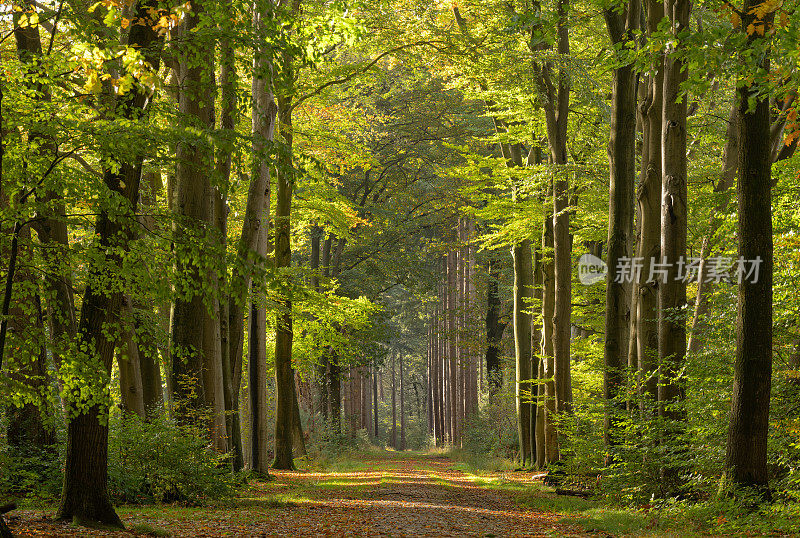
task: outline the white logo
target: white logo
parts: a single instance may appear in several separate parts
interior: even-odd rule
[[[605,279],[607,272],[607,266],[605,262],[599,258],[593,255],[587,253],[582,255],[579,260],[578,266],[579,270],[578,274],[580,282],[585,285],[588,286]]]

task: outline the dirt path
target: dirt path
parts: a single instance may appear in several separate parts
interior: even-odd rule
[[[511,493],[491,488],[485,480],[477,481],[472,477],[452,469],[453,462],[445,458],[424,457],[404,458],[389,457],[365,461],[364,468],[353,472],[328,473],[298,472],[276,472],[274,481],[253,484],[232,507],[208,509],[165,507],[124,507],[118,510],[127,527],[140,532],[106,532],[78,529],[48,521],[41,512],[22,512],[17,520],[11,520],[16,534],[22,536],[142,536],[147,527],[167,531],[175,536],[445,536],[576,536],[581,533],[574,527],[558,523],[562,516],[546,512],[527,511],[517,506]],[[529,480],[531,475],[515,475],[510,479]]]

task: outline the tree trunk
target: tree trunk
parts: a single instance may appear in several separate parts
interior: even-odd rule
[[[544,385],[540,382],[544,375],[541,352],[543,335],[543,328],[538,322],[538,316],[531,316],[532,323],[531,352],[531,364],[530,368],[531,378],[537,380],[531,388],[532,393],[531,422],[530,430],[531,440],[531,464],[541,469],[545,464],[544,407]],[[543,296],[542,283],[542,257],[541,248],[534,250],[533,263],[533,305],[541,304]]]
[[[544,219],[542,269],[542,317],[543,321],[542,340],[542,355],[545,383],[544,382],[545,402],[544,434],[545,442],[545,460],[549,464],[560,460],[559,444],[555,422],[556,416],[556,390],[554,376],[553,339],[552,341],[553,325],[547,321],[553,318],[554,303],[555,299],[554,294],[553,263],[552,257],[553,237],[553,220],[549,215]]]
[[[269,435],[267,419],[269,412],[268,373],[266,351],[266,308],[255,299],[250,307],[250,313],[248,367],[249,410],[250,464],[251,469],[256,475],[269,477],[268,445]],[[260,226],[256,251],[257,255],[263,258],[267,256],[268,246],[268,225]],[[262,213],[268,214],[269,209],[265,198]],[[253,282],[253,292],[255,297],[257,283]],[[268,217],[263,222],[268,223]]]
[[[687,78],[687,67],[683,58],[671,53],[665,59],[663,106],[661,220],[661,263],[668,263],[665,277],[658,285],[659,315],[658,319],[659,339],[659,414],[670,419],[682,421],[686,414],[679,408],[685,397],[684,381],[679,377],[683,368],[686,348],[686,323],[684,317],[686,302],[686,284],[679,272],[679,262],[684,261],[686,256],[687,214],[686,99],[682,95],[680,86]],[[689,29],[690,2],[686,0],[666,0],[665,11],[670,20],[672,36],[676,36]],[[686,45],[678,39],[676,47],[682,51]]]
[[[123,526],[107,495],[108,408],[100,404],[70,398],[66,403],[68,413],[66,457],[61,501],[57,513],[57,519],[71,519],[79,524],[95,522],[117,527]],[[120,291],[102,290],[103,274],[108,262],[116,266],[122,264],[119,255],[113,252],[127,250],[130,233],[130,219],[113,218],[106,210],[102,210],[96,221],[95,232],[101,252],[109,252],[103,260],[99,260],[89,266],[87,287],[84,295],[78,329],[78,349],[88,350],[77,357],[90,369],[102,368],[101,382],[86,381],[84,385],[97,400],[107,402],[109,388],[105,380],[110,376],[114,345],[103,330],[106,323],[118,321],[122,295]],[[141,173],[141,156],[132,163],[120,163],[119,172],[104,171],[103,182],[106,188],[118,194],[127,204],[126,213],[135,214]],[[145,51],[145,61],[158,70],[161,40],[149,24],[131,26],[129,44]],[[117,112],[128,119],[142,121],[147,99],[142,92],[130,92],[116,102]],[[149,10],[157,6],[147,0],[136,6],[136,18],[149,21]],[[187,17],[187,24],[192,24],[193,17]]]
[[[38,223],[34,227],[43,246],[41,250],[45,268],[44,293],[48,307],[48,319],[50,327],[51,352],[56,369],[60,369],[62,355],[66,353],[77,334],[77,325],[74,300],[72,290],[72,269],[70,261],[69,243],[65,213],[65,207],[60,194],[46,188],[44,192],[36,192],[36,196],[48,210],[36,215]],[[19,26],[15,24],[13,33],[16,41],[17,55],[21,62],[37,65],[43,53],[40,34],[38,25]],[[57,159],[57,146],[50,136],[32,129],[28,134],[28,142],[31,147],[35,141],[39,143],[39,150],[48,160]],[[52,100],[49,87],[33,76],[25,82],[27,87],[32,90],[31,97],[37,99],[42,103],[48,103]],[[32,2],[26,2],[25,7],[29,10],[36,9]],[[1,367],[4,348],[0,343],[0,365]],[[36,75],[35,66],[29,74]],[[0,200],[2,200],[2,190],[0,186]],[[0,159],[4,150],[0,148]],[[59,387],[62,380],[58,377]]]
[[[554,243],[554,293],[555,297],[552,322],[553,326],[553,345],[556,406],[556,413],[572,412],[572,391],[570,367],[571,317],[572,290],[571,257],[571,238],[569,232],[568,187],[566,176],[569,172],[564,165],[558,172],[559,178],[555,180],[554,199],[553,229]],[[553,160],[558,164],[566,164],[566,154],[564,150],[563,162]]]
[[[399,381],[400,403],[400,441],[399,450],[406,450],[405,410],[405,406],[404,389],[405,391],[404,380],[403,357],[401,354],[399,357]]]
[[[477,304],[477,296],[475,282],[475,277],[476,262],[475,257],[476,247],[471,244],[467,244],[467,281],[466,285],[467,307],[465,314],[465,321],[468,335],[472,335],[473,340],[469,343],[468,352],[468,379],[467,384],[469,397],[467,403],[466,418],[470,420],[477,416],[479,406],[478,385],[478,372],[480,368],[480,357],[476,352],[477,348],[474,338],[480,332],[473,321],[474,308]],[[475,234],[475,223],[471,220],[467,222],[466,236],[467,241],[471,241]]]
[[[177,216],[174,234],[176,289],[189,291],[177,295],[174,304],[171,326],[171,358],[176,417],[183,423],[198,423],[199,417],[205,414],[204,405],[214,397],[213,393],[205,395],[212,387],[203,386],[205,367],[213,361],[214,349],[207,348],[214,339],[204,331],[210,326],[206,319],[213,314],[208,311],[205,299],[208,287],[208,272],[199,262],[198,252],[202,252],[204,244],[213,224],[212,189],[209,168],[214,157],[209,146],[198,140],[178,142],[176,157],[177,203]],[[180,50],[180,76],[182,80],[179,96],[179,109],[182,117],[194,127],[202,130],[214,128],[213,115],[214,109],[213,62],[196,55],[197,47],[207,47],[209,43],[200,41],[195,29],[202,26],[203,3],[193,1],[182,31],[185,39]]]
[[[273,67],[264,45],[259,44],[254,55],[252,89],[253,99],[252,122],[253,143],[252,150],[252,176],[248,191],[243,227],[237,247],[237,262],[231,276],[231,295],[229,303],[229,353],[232,366],[232,392],[237,393],[241,376],[244,333],[244,308],[249,287],[255,297],[260,297],[260,282],[252,282],[256,262],[263,267],[267,255],[269,241],[268,234],[270,218],[271,178],[267,153],[274,138],[277,109],[273,92]],[[257,475],[269,476],[268,447],[268,375],[266,361],[266,308],[256,299],[250,306],[249,350],[248,357],[250,466]],[[255,2],[253,14],[253,27],[265,38],[272,14],[273,2]]]
[[[529,381],[532,377],[530,369],[531,361],[531,323],[530,306],[533,296],[533,271],[530,240],[526,239],[514,246],[512,250],[514,266],[514,297],[513,314],[516,369],[515,397],[517,414],[518,437],[520,453],[520,464],[525,467],[530,465],[531,442],[531,433],[530,429],[531,419],[531,386]]]
[[[238,84],[233,43],[230,36],[223,34],[220,40],[220,83],[221,93],[220,128],[225,134],[226,139],[217,152],[216,165],[219,185],[215,190],[214,206],[216,227],[223,247],[227,251],[228,219],[228,200],[232,160],[231,155],[235,135],[237,102],[236,90]],[[220,355],[221,361],[223,397],[227,437],[232,456],[232,469],[236,472],[243,468],[243,460],[238,389],[241,377],[241,353],[234,358],[231,354],[231,339],[230,318],[231,298],[228,294],[220,297],[219,304]],[[220,31],[227,32],[232,23],[228,4],[223,6],[225,19],[220,22]],[[229,290],[227,271],[218,276],[220,290]],[[239,376],[235,382],[234,375]],[[243,330],[243,322],[239,324]]]
[[[398,446],[397,441],[397,430],[396,407],[396,393],[395,370],[395,352],[392,352],[391,365],[391,391],[392,413],[391,443],[392,448],[396,450]]]
[[[378,386],[377,361],[373,362],[372,383],[373,412],[373,419],[374,433],[375,439],[379,439],[379,427],[378,404]]]
[[[449,389],[450,433],[451,444],[456,447],[459,442],[458,432],[459,428],[458,405],[459,394],[458,385],[458,366],[457,303],[457,287],[458,283],[457,264],[457,255],[454,251],[448,254],[448,285],[447,289],[448,301],[448,309],[447,313],[448,329]]]
[[[643,121],[643,137],[640,186],[636,196],[639,209],[640,223],[640,234],[637,243],[636,256],[642,260],[641,272],[636,277],[635,283],[638,287],[638,298],[635,314],[636,318],[638,370],[642,410],[654,405],[658,398],[658,291],[657,282],[649,279],[653,262],[660,260],[661,224],[660,220],[662,119],[663,99],[663,55],[657,55],[652,65],[649,78],[647,98],[640,105]],[[651,35],[656,33],[664,13],[664,3],[660,0],[647,0],[647,32]]]
[[[294,391],[293,399],[294,399],[292,416],[292,430],[293,448],[298,457],[307,455],[307,452],[305,444],[305,438],[303,433],[301,415],[300,415],[298,394],[297,396],[297,390]],[[296,390],[295,374],[293,369],[292,374],[293,382],[291,387]]]
[[[624,411],[625,403],[620,397],[625,385],[625,371],[627,367],[628,337],[630,307],[628,296],[629,287],[626,283],[628,275],[619,274],[618,270],[630,256],[633,236],[634,192],[636,161],[635,149],[636,133],[636,77],[633,64],[627,63],[616,68],[613,73],[611,128],[609,147],[610,178],[607,279],[604,357],[604,398],[606,403],[605,440],[607,445],[617,444],[617,415]],[[629,4],[622,13],[609,8],[604,13],[609,34],[615,46],[627,45],[635,39],[632,33],[637,26],[639,17],[638,2],[634,1]]]
[[[275,341],[276,411],[275,426],[275,457],[273,467],[279,469],[294,469],[291,438],[293,399],[295,394],[291,363],[292,353],[293,326],[291,292],[291,278],[286,272],[280,275],[286,281],[283,290],[284,295],[280,300]],[[285,270],[291,267],[291,206],[294,183],[294,175],[291,151],[293,138],[290,97],[280,97],[278,117],[286,154],[279,159],[277,179],[277,200],[275,222],[275,266],[277,271]],[[284,69],[287,80],[292,80],[291,67],[291,58],[284,57]]]
[[[123,297],[121,309],[123,324],[123,336],[122,347],[115,352],[119,371],[121,406],[123,412],[135,414],[144,419],[146,415],[143,394],[143,388],[139,347],[136,340],[135,325],[133,318],[134,314],[128,297]]]
[[[758,488],[768,498],[767,446],[772,365],[773,249],[771,202],[771,163],[769,139],[770,119],[769,98],[764,87],[759,87],[769,75],[770,66],[769,57],[763,54],[742,59],[744,63],[758,62],[748,67],[752,73],[758,72],[756,81],[741,85],[738,90],[739,100],[741,150],[739,154],[738,211],[738,251],[740,258],[754,266],[760,262],[757,275],[739,274],[736,344],[732,401],[725,464],[727,477],[737,485]],[[752,10],[757,4],[750,0],[744,0],[742,29],[757,19]],[[763,40],[755,31],[748,36],[748,48],[753,51],[762,50]],[[763,24],[769,25],[774,15],[768,14]],[[754,106],[749,105],[756,94]]]
[[[2,411],[6,411],[8,445],[17,449],[35,448],[41,450],[49,449],[56,442],[54,427],[46,424],[42,417],[52,414],[47,396],[49,392],[49,378],[47,368],[47,348],[38,282],[35,275],[30,226],[18,229],[17,268],[10,276],[14,285],[8,306],[7,315],[3,317],[9,330],[6,347],[9,351],[9,361],[0,367],[0,372],[14,385],[24,386],[25,399],[22,405],[4,403]],[[0,208],[8,203],[0,191]]]

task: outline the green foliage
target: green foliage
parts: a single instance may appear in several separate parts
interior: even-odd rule
[[[352,453],[359,449],[364,449],[372,445],[367,433],[364,429],[357,432],[347,432],[343,423],[342,427],[337,427],[331,422],[326,422],[323,426],[312,440],[312,444],[309,448],[314,458],[323,458],[327,460],[335,459]]]
[[[466,461],[477,468],[481,468],[485,464],[495,459],[510,460],[518,459],[518,442],[516,420],[514,405],[514,394],[502,392],[497,395],[497,399],[494,405],[487,405],[480,408],[478,414],[471,417],[469,421],[465,423],[463,429],[462,452]]]
[[[42,449],[33,446],[11,447],[4,443],[0,447],[0,498],[13,498],[20,499],[34,503],[45,502],[51,502],[57,498],[61,491],[62,481],[61,472],[63,457],[55,446]]]
[[[228,456],[217,454],[200,433],[179,428],[164,414],[157,416],[150,422],[145,422],[135,415],[125,416],[113,413],[109,438],[109,493],[116,502],[135,503],[174,502],[191,505],[202,505],[229,498],[235,493],[235,480],[227,463]]]

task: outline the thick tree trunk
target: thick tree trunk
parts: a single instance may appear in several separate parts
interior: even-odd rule
[[[275,457],[273,467],[279,469],[294,469],[292,454],[292,412],[295,393],[291,362],[292,355],[293,326],[290,276],[285,273],[280,276],[286,280],[277,316],[277,324],[275,340],[276,410],[275,427]],[[291,206],[294,183],[294,173],[291,153],[293,136],[291,113],[291,97],[280,97],[278,115],[281,134],[285,145],[285,155],[279,159],[277,178],[277,198],[275,222],[275,266],[277,271],[285,270],[291,267]],[[291,59],[284,57],[284,69],[290,70]],[[289,81],[293,75],[288,72],[284,74]]]
[[[139,348],[136,338],[133,318],[134,314],[128,297],[123,297],[121,310],[124,329],[122,347],[115,352],[119,371],[121,406],[123,412],[137,414],[140,418],[145,419],[145,407],[143,395],[143,388]]]
[[[531,323],[530,304],[533,297],[533,271],[531,249],[531,244],[530,240],[525,240],[512,248],[514,267],[514,295],[513,314],[516,368],[515,396],[517,415],[518,438],[520,453],[520,464],[524,467],[533,464],[530,460],[531,448],[531,433],[530,429],[531,419],[531,385],[529,381],[532,377],[530,369],[531,361]]]
[[[626,275],[619,273],[618,268],[625,258],[630,258],[633,239],[634,191],[636,160],[635,152],[636,130],[636,78],[633,65],[627,63],[614,69],[612,85],[612,109],[609,148],[610,182],[608,244],[608,270],[606,301],[604,357],[604,398],[606,402],[605,441],[607,445],[617,444],[617,414],[624,411],[625,403],[620,397],[625,385],[625,373],[628,363],[628,336],[630,309],[628,294],[630,286],[626,285]],[[621,13],[610,8],[604,11],[607,28],[612,41],[616,46],[630,43],[634,38],[632,32],[637,26],[639,17],[638,2],[633,0]]]
[[[268,373],[266,351],[266,308],[254,300],[250,307],[249,326],[248,376],[250,459],[250,468],[256,475],[269,476],[269,429],[267,419],[269,412]],[[268,221],[264,220],[265,225],[260,228],[256,249],[256,253],[263,258],[267,256],[268,246]],[[269,209],[265,198],[262,214],[268,214]],[[254,295],[256,286],[254,281]]]
[[[220,184],[215,190],[214,206],[216,228],[223,246],[227,251],[227,239],[228,195],[232,163],[231,154],[236,125],[237,96],[236,91],[238,82],[237,77],[233,44],[229,35],[223,35],[220,40],[220,77],[221,99],[220,127],[226,135],[229,146],[224,145],[218,149],[216,163],[218,180]],[[234,367],[234,359],[231,354],[231,340],[230,317],[231,298],[228,294],[220,297],[219,304],[220,355],[221,361],[223,396],[227,437],[232,456],[232,469],[237,472],[243,467],[243,460],[238,390],[234,391],[234,386],[239,387],[241,376],[241,353],[236,356],[237,368]],[[228,289],[227,271],[219,275],[219,285],[221,290]],[[220,22],[220,30],[226,32],[232,22],[229,18]],[[230,16],[229,6],[224,5],[224,15]],[[234,382],[234,374],[239,377]]]
[[[552,252],[553,242],[553,220],[549,215],[544,219],[542,270],[542,317],[543,321],[542,338],[542,356],[545,382],[544,387],[544,399],[545,411],[544,420],[545,460],[548,464],[560,460],[558,434],[555,423],[556,417],[556,388],[554,379],[553,336],[553,325],[547,321],[552,319],[554,308],[554,285]]]
[[[181,423],[197,423],[200,416],[205,414],[204,405],[213,398],[212,387],[203,387],[205,366],[214,362],[214,350],[209,347],[214,335],[204,334],[210,325],[207,319],[213,314],[208,311],[206,300],[208,272],[199,262],[198,252],[202,252],[204,242],[213,225],[213,194],[209,170],[213,156],[211,147],[199,139],[179,142],[176,155],[177,213],[174,235],[176,288],[191,291],[187,293],[179,293],[175,299],[171,324],[171,356],[175,412]],[[194,128],[204,130],[214,127],[213,115],[214,109],[213,62],[196,53],[210,43],[198,41],[196,29],[201,25],[202,3],[194,1],[184,24],[183,33],[185,39],[179,52],[181,84],[179,96],[179,109],[181,114]]]
[[[739,274],[736,348],[731,410],[725,464],[727,476],[734,484],[761,489],[763,495],[768,497],[767,446],[772,365],[773,247],[771,204],[771,162],[769,140],[770,117],[769,98],[758,85],[765,83],[763,78],[739,87],[740,138],[738,197],[738,255],[751,265],[760,264],[757,274]],[[752,72],[759,71],[758,77],[767,78],[770,68],[769,57],[762,55],[755,65],[748,65]],[[742,29],[755,20],[753,9],[757,4],[752,0],[744,0]],[[747,37],[750,50],[761,50],[763,39],[754,32]],[[750,106],[753,95],[757,95],[754,106]],[[774,15],[767,15],[766,25]],[[751,56],[743,62],[752,62]]]
[[[267,153],[274,138],[277,109],[273,93],[273,68],[263,45],[259,45],[254,56],[252,90],[253,97],[252,124],[253,143],[252,150],[252,175],[245,208],[244,223],[237,247],[237,261],[232,272],[229,308],[229,350],[232,372],[232,393],[238,394],[241,375],[244,334],[244,311],[249,287],[255,297],[261,297],[260,282],[252,282],[256,262],[263,266],[266,262],[269,238],[271,179]],[[266,422],[268,414],[268,375],[266,361],[266,308],[256,300],[250,306],[248,367],[249,409],[250,467],[256,474],[268,476],[268,426]],[[253,26],[260,35],[265,33],[272,14],[273,2],[256,2],[253,14]]]
[[[553,226],[554,234],[554,290],[555,298],[552,322],[553,326],[553,351],[555,368],[554,372],[556,389],[556,413],[571,412],[572,404],[572,391],[570,365],[572,280],[571,267],[571,238],[569,232],[568,189],[566,176],[569,172],[564,166],[558,173],[560,177],[555,181]],[[566,164],[565,150],[562,162],[557,164]]]
[[[663,103],[661,219],[661,262],[668,264],[665,276],[658,284],[659,316],[658,320],[659,338],[659,414],[670,419],[682,421],[686,414],[680,407],[685,397],[684,380],[680,378],[684,363],[686,348],[686,323],[684,310],[686,305],[686,282],[678,272],[686,256],[687,226],[687,192],[686,121],[687,113],[686,98],[681,95],[681,85],[687,78],[686,61],[672,52],[665,58]],[[687,0],[665,0],[665,11],[670,20],[672,35],[676,36],[688,30],[691,3]],[[685,48],[685,44],[680,39],[675,46],[680,51]]]
[[[660,219],[661,179],[662,112],[663,106],[663,55],[657,55],[653,63],[648,82],[647,96],[640,106],[643,126],[643,136],[640,186],[636,196],[639,210],[640,230],[636,254],[642,261],[641,272],[635,276],[634,285],[638,285],[638,298],[635,314],[636,318],[638,370],[642,410],[655,404],[658,398],[658,290],[656,280],[649,281],[653,262],[660,260],[661,223]],[[647,32],[651,35],[656,33],[664,13],[664,3],[660,0],[647,0]]]
[[[88,369],[101,368],[105,375],[99,376],[100,382],[87,382],[84,386],[97,401],[107,401],[109,388],[105,379],[110,376],[114,345],[103,330],[106,323],[118,321],[122,295],[120,291],[109,291],[102,288],[108,263],[119,266],[121,261],[114,252],[127,250],[132,217],[136,209],[141,173],[141,157],[132,163],[120,163],[119,172],[105,171],[103,181],[106,188],[118,194],[128,205],[122,210],[126,216],[108,214],[108,210],[102,210],[96,221],[95,231],[100,251],[112,253],[88,267],[88,282],[82,303],[78,335],[78,349],[88,350],[78,357]],[[122,527],[122,523],[111,504],[107,492],[108,408],[97,403],[71,399],[66,402],[68,418],[66,456],[62,494],[56,518],[71,519],[79,524],[93,522]],[[145,51],[145,61],[158,70],[161,40],[149,24],[131,26],[128,43]],[[147,99],[143,92],[133,91],[116,101],[117,112],[128,119],[141,120]],[[149,21],[149,11],[155,7],[151,2],[142,2],[136,6],[136,18]]]

